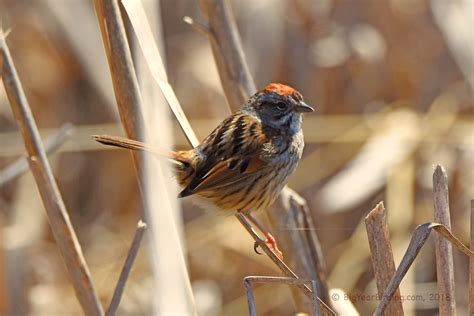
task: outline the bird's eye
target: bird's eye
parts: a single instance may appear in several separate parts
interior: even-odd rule
[[[280,110],[285,110],[286,108],[286,104],[283,102],[278,102],[276,105],[277,109]]]

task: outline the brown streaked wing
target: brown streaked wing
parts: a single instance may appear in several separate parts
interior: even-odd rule
[[[195,176],[184,190],[180,193],[179,197],[184,197],[202,191],[229,185],[243,180],[266,165],[266,161],[261,158],[260,155],[266,137],[262,137],[263,133],[255,133],[257,121],[245,114],[237,112],[232,119],[226,121],[213,132],[214,136],[208,140],[213,143],[203,144],[202,150],[205,154],[206,158],[202,165],[197,167]]]

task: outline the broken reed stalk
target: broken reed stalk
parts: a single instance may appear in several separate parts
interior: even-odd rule
[[[87,265],[82,253],[81,247],[69,218],[66,208],[51,170],[33,115],[29,106],[11,57],[10,52],[5,40],[3,30],[0,30],[0,37],[2,72],[2,77],[7,95],[16,120],[21,130],[28,156],[28,161],[39,190],[55,240],[64,261],[77,297],[85,314],[90,315],[103,315],[103,311],[93,285]]]
[[[142,240],[147,227],[145,223],[140,220],[137,225],[134,237],[132,242],[126,259],[118,281],[112,298],[108,308],[106,312],[106,316],[111,316],[115,315],[119,305],[129,274],[131,270],[136,257]]]
[[[286,186],[276,201],[266,212],[274,229],[272,233],[276,238],[289,262],[303,278],[316,280],[318,284],[318,292],[325,303],[330,304],[329,293],[325,278],[326,270],[320,246],[306,201]],[[227,1],[223,0],[201,0],[200,4],[208,22],[207,32],[224,90],[228,103],[233,111],[239,109],[256,90],[255,85],[248,69],[235,21]],[[299,291],[293,293],[297,309],[303,309],[309,305]]]
[[[62,144],[68,140],[74,129],[74,125],[67,123],[60,127],[58,132],[45,140],[44,143],[44,147],[46,154],[50,154],[56,151],[60,148]],[[20,157],[5,168],[0,172],[0,187],[6,184],[20,176],[28,170],[28,163],[25,157]]]
[[[469,262],[470,277],[469,278],[469,305],[468,307],[469,315],[474,315],[474,257],[470,257]],[[472,199],[470,205],[470,225],[470,250],[474,252],[474,199]]]
[[[244,278],[244,285],[246,289],[246,292],[250,316],[257,316],[255,300],[253,294],[253,290],[252,283],[273,284],[300,285],[305,285],[310,283],[312,287],[312,316],[318,316],[320,313],[319,308],[319,304],[317,294],[317,285],[315,280],[310,280],[296,279],[293,277],[283,277],[261,276],[249,276]]]
[[[396,271],[390,239],[389,228],[387,222],[387,214],[382,201],[365,217],[365,222],[368,238],[371,254],[371,259],[379,297],[381,297],[388,284]],[[393,297],[384,314],[385,315],[404,315],[399,289],[397,289],[393,296]]]
[[[448,315],[456,315],[453,260],[452,251],[452,247],[450,243],[439,236],[435,236],[436,263],[437,273],[437,283],[439,298],[439,312],[441,316]],[[433,174],[434,213],[434,221],[444,225],[447,229],[451,229],[450,219],[447,174],[441,165],[437,165]]]

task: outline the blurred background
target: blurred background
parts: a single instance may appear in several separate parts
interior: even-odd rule
[[[318,111],[305,117],[304,131],[306,143],[304,156],[289,185],[308,200],[328,268],[329,285],[353,295],[353,303],[362,316],[373,312],[377,302],[357,299],[357,294],[376,294],[376,290],[363,218],[382,199],[387,209],[396,266],[400,262],[415,226],[433,220],[432,176],[434,164],[440,163],[446,168],[449,178],[452,230],[465,244],[469,243],[470,199],[474,197],[474,129],[473,125],[474,51],[474,0],[267,0],[263,1],[233,0],[231,4],[236,17],[249,67],[259,88],[270,82],[283,82],[297,88]],[[124,135],[119,121],[107,63],[92,1],[61,0],[1,0],[0,15],[3,27],[11,29],[8,42],[37,123],[44,138],[54,134],[67,122],[75,127],[67,142],[50,157],[54,173],[80,241],[100,298],[104,304],[109,302],[141,212],[137,181],[130,153],[101,146],[90,139],[91,134]],[[52,236],[34,180],[29,172],[22,176],[2,183],[0,195],[0,315],[80,315],[81,311]],[[253,242],[234,217],[207,213],[184,199],[182,212],[186,253],[193,290],[200,315],[247,315],[247,304],[242,278],[249,275],[279,275],[271,260],[253,253]],[[144,1],[158,36],[171,83],[200,140],[228,114],[208,39],[181,20],[185,15],[204,22],[198,2],[193,0]],[[429,299],[436,291],[436,274],[433,241],[431,236],[401,285],[401,295],[422,295],[425,300],[406,301],[403,306],[407,315],[431,315],[437,312],[438,302]],[[119,315],[149,315],[152,309],[152,277],[145,239],[127,285],[119,311]],[[0,171],[24,154],[23,143],[2,86],[0,90]],[[290,315],[295,312],[288,286],[259,285],[254,291],[259,315]],[[456,300],[459,315],[467,314],[468,292],[468,259],[454,249]],[[173,118],[169,117],[174,125],[176,149],[190,148]]]

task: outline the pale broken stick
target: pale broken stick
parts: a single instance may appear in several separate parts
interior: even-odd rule
[[[439,313],[441,316],[456,315],[454,279],[454,268],[452,252],[452,247],[450,243],[439,236],[435,236],[435,244],[436,264],[438,293],[440,298],[439,303]],[[449,203],[448,184],[447,175],[444,169],[441,165],[437,165],[433,174],[433,186],[434,208],[434,221],[444,225],[447,229],[451,229],[450,218]]]
[[[365,217],[365,223],[367,232],[371,255],[372,264],[374,272],[374,276],[376,281],[378,294],[381,296],[386,288],[390,280],[394,275],[396,270],[390,241],[389,228],[387,222],[387,214],[382,201]],[[398,288],[394,294],[396,299],[392,300],[384,313],[386,315],[404,315],[399,289]]]

